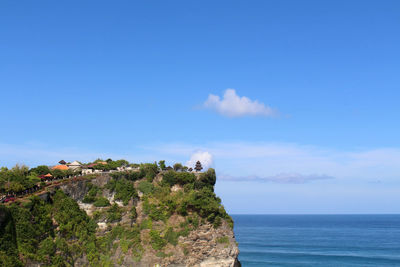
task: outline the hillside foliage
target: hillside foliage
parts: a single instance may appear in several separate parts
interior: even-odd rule
[[[23,266],[28,262],[37,262],[47,266],[73,266],[84,257],[90,266],[113,266],[112,256],[118,248],[124,253],[128,253],[134,261],[140,261],[145,250],[152,249],[158,257],[166,257],[165,248],[169,246],[181,246],[187,251],[183,244],[179,244],[179,237],[185,237],[204,223],[217,228],[224,222],[233,227],[233,221],[222,206],[221,201],[214,193],[216,178],[215,170],[210,168],[205,172],[196,174],[189,172],[180,163],[165,171],[165,161],[160,161],[159,164],[154,163],[140,164],[138,170],[111,173],[108,181],[103,187],[94,184],[89,177],[86,181],[86,192],[81,202],[95,206],[97,210],[90,216],[80,208],[77,202],[60,190],[54,191],[49,199],[45,201],[35,195],[22,202],[17,202],[7,205],[0,205],[0,212],[4,215],[0,227],[0,266]],[[24,187],[36,182],[35,177],[36,173],[44,173],[48,171],[45,167],[39,166],[30,170],[22,165],[9,169],[1,168],[1,180],[10,180]],[[173,215],[182,217],[185,221],[178,224],[171,224],[170,220]],[[106,223],[107,227],[100,236],[98,227],[99,222]],[[113,202],[109,196],[120,202]]]

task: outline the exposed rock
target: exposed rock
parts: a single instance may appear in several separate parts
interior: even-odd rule
[[[150,266],[199,267],[237,267],[241,265],[238,259],[239,250],[234,235],[233,231],[227,222],[223,221],[220,227],[214,228],[211,224],[204,222],[199,225],[197,229],[193,230],[186,236],[180,236],[178,240],[178,245],[174,246],[169,243],[164,249],[165,257],[157,256],[157,252],[148,245],[147,245],[143,254],[139,262],[134,261],[130,252],[125,252],[118,246],[111,259],[115,266],[131,266],[146,267]],[[112,203],[117,203],[120,208],[124,210],[120,222],[110,223],[103,221],[98,221],[98,235],[104,235],[111,229],[117,225],[123,225],[128,227],[133,223],[128,212],[134,204],[137,212],[136,223],[140,224],[148,216],[143,212],[142,201],[129,201],[128,205],[124,206],[122,202],[114,199],[115,193],[103,188],[111,178],[107,175],[105,176],[100,176],[91,180],[92,184],[103,187],[102,196],[106,198]],[[65,185],[59,186],[63,191],[77,201],[81,209],[85,210],[88,215],[92,216],[96,210],[101,212],[104,208],[98,208],[91,204],[81,203],[88,190],[86,181],[77,181]],[[153,229],[162,229],[167,226],[178,226],[186,221],[185,217],[175,214],[170,217],[166,223],[159,221],[153,222]],[[141,233],[141,238],[145,244],[148,244],[150,230],[144,229]],[[176,192],[184,189],[179,185],[175,185],[171,188],[171,192]],[[83,257],[75,266],[84,266],[88,261]],[[154,182],[161,181],[159,174]],[[143,195],[140,191],[138,196],[142,197]],[[219,241],[224,238],[224,242]]]

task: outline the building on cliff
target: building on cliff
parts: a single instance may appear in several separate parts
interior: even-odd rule
[[[82,164],[81,164],[77,161],[73,161],[73,162],[66,165],[72,170],[77,170],[81,168],[82,168]]]
[[[67,170],[70,168],[66,165],[57,165],[51,168],[54,170]]]
[[[195,168],[194,168],[196,172],[200,172],[203,168],[200,161],[197,161],[196,164]]]

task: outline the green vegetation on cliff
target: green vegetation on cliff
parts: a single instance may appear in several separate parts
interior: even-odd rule
[[[39,263],[45,266],[74,266],[78,265],[103,266],[112,266],[118,261],[120,265],[128,256],[132,262],[140,261],[146,252],[153,251],[154,256],[164,259],[174,255],[172,248],[181,251],[182,255],[188,255],[189,249],[181,240],[203,225],[218,228],[224,222],[232,228],[234,223],[221,204],[221,199],[215,195],[214,190],[216,179],[215,171],[210,169],[203,173],[190,173],[180,164],[175,164],[173,169],[165,170],[165,163],[161,160],[159,165],[154,163],[138,165],[138,169],[133,171],[113,172],[104,176],[106,180],[102,183],[96,182],[97,177],[92,175],[84,179],[80,201],[92,207],[92,213],[89,217],[84,210],[80,209],[77,201],[68,196],[60,189],[55,189],[45,201],[36,196],[26,197],[22,201],[0,206],[0,266],[22,266],[28,263]],[[125,258],[115,259],[116,251],[122,251]],[[2,170],[8,172],[26,172],[22,168],[11,170]],[[216,243],[227,243],[227,237],[221,238]],[[37,171],[46,172],[44,167],[36,167]],[[21,185],[30,182],[20,178]],[[24,177],[29,180],[29,170]]]
[[[90,243],[96,241],[95,232],[97,226],[78,205],[74,200],[66,196],[63,192],[58,190],[52,197],[52,203],[45,202],[38,197],[33,197],[23,205],[15,203],[8,207],[1,207],[3,213],[9,218],[1,224],[1,229],[4,233],[1,237],[12,236],[11,242],[2,242],[1,251],[8,257],[1,257],[0,262],[2,266],[19,266],[28,261],[40,262],[52,266],[60,266],[73,265],[77,258],[81,257],[82,253],[90,254]],[[18,248],[19,259],[15,257],[15,249]],[[6,264],[9,260],[12,264]]]

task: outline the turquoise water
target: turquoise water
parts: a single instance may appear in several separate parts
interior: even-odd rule
[[[370,266],[378,267],[391,266],[400,266],[400,215],[232,215],[236,225],[234,229],[240,252],[239,258],[244,267],[251,266],[359,266],[365,267]]]

